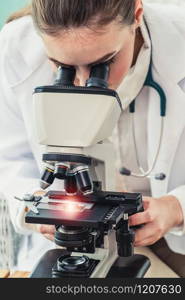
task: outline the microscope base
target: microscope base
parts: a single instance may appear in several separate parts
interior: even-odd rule
[[[119,257],[111,268],[106,277],[107,278],[143,278],[150,266],[150,261],[146,256],[138,254],[132,255],[134,256],[123,258],[124,257]]]
[[[150,266],[150,262],[148,258],[146,256],[137,254],[131,257],[125,258],[118,257],[114,264],[110,269],[106,277],[107,278],[140,278],[144,277],[145,274]],[[55,265],[58,258],[64,255],[70,255],[70,252],[69,252],[65,250],[57,249],[53,249],[55,250],[50,250],[42,257],[32,273],[31,273],[30,277],[33,278],[52,278],[52,269],[54,265]]]

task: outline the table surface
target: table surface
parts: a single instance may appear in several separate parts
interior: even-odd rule
[[[145,275],[145,278],[179,278],[179,276],[172,270],[154,254],[149,248],[145,247],[137,247],[139,248],[135,248],[135,254],[142,254],[146,256],[150,259],[151,265],[149,269]],[[30,272],[24,271],[16,271],[12,272],[7,270],[0,270],[0,278],[28,278],[30,274]]]
[[[30,273],[30,272],[17,271],[13,272],[12,272],[8,270],[0,270],[0,278],[28,278]]]

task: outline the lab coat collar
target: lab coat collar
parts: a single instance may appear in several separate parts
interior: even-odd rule
[[[117,91],[118,91],[119,95],[122,100],[123,109],[125,110],[133,100],[137,97],[141,90],[144,84],[148,71],[150,63],[151,55],[151,43],[148,31],[144,20],[143,18],[140,28],[144,41],[144,43],[141,49],[136,62],[134,66],[130,69],[127,75],[123,80]]]
[[[153,47],[152,48],[152,54],[153,64],[156,69],[164,79],[172,80],[178,84],[185,76],[185,70],[183,62],[185,62],[185,45],[184,41],[185,33],[185,13],[180,14],[179,8],[174,6],[170,7],[167,9],[166,5],[151,5],[145,3],[144,6],[145,17],[149,30],[151,37]],[[171,19],[169,22],[169,10],[171,10]],[[158,9],[160,9],[160,14],[158,13]],[[178,46],[181,45],[181,47]]]

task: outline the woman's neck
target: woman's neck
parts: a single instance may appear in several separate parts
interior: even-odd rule
[[[144,41],[140,28],[138,28],[136,32],[135,42],[134,51],[133,59],[131,67],[135,65],[136,62],[140,51],[142,46],[143,46],[144,42]]]

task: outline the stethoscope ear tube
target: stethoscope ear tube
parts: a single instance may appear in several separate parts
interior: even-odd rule
[[[166,115],[166,105],[167,101],[165,93],[161,86],[155,81],[154,81],[152,73],[152,57],[151,60],[147,76],[145,81],[144,86],[147,86],[154,89],[158,93],[160,101],[160,115],[161,117],[165,117]]]

